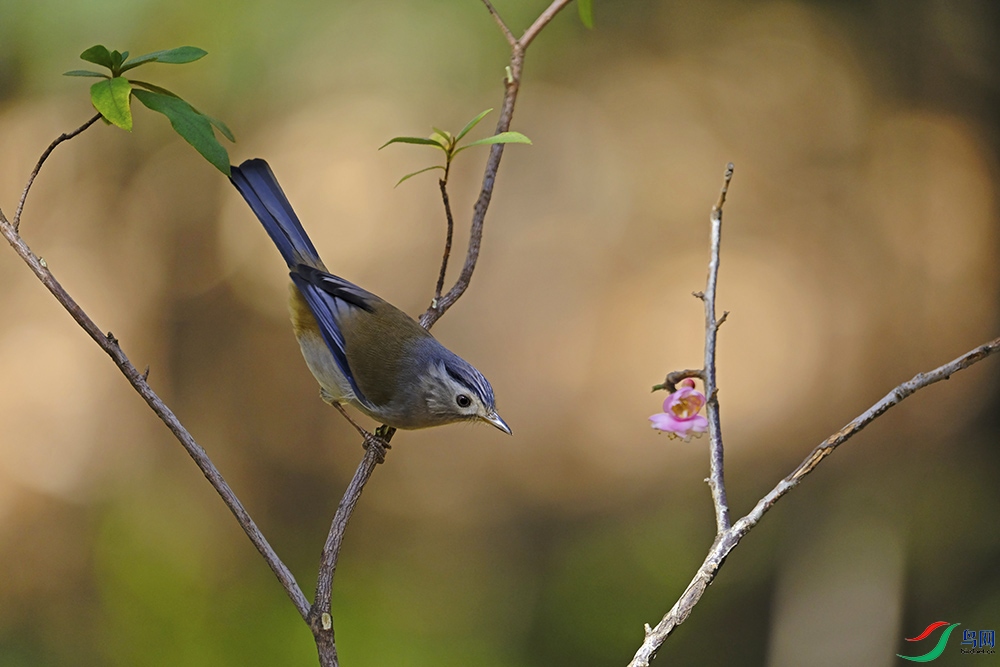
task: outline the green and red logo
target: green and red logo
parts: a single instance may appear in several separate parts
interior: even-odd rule
[[[923,655],[915,656],[905,656],[901,654],[897,654],[897,656],[906,660],[917,662],[928,662],[936,659],[942,654],[947,644],[949,638],[953,630],[960,624],[956,623],[950,624],[944,621],[938,621],[928,625],[922,633],[912,638],[905,638],[909,642],[917,642],[926,639],[941,627],[947,626],[932,649]]]
[[[912,638],[905,638],[909,642],[916,642],[921,641],[929,637],[941,628],[947,626],[941,634],[933,648],[925,654],[917,656],[905,656],[897,653],[897,656],[906,660],[917,662],[928,662],[936,659],[942,654],[953,630],[960,624],[940,621],[929,624],[922,633]],[[961,654],[995,654],[996,639],[995,630],[991,629],[966,629],[962,631],[961,647]]]

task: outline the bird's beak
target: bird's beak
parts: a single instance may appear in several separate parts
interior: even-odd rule
[[[482,418],[483,420],[491,424],[500,430],[512,436],[512,431],[505,421],[500,417],[496,411],[492,411]]]

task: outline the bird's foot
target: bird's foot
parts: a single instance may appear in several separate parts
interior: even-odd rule
[[[379,433],[381,427],[376,430],[376,435],[363,431],[364,441],[363,445],[366,451],[372,452],[376,459],[377,463],[382,464],[385,460],[386,450],[391,449],[391,445],[387,441],[383,439]]]
[[[366,451],[371,451],[375,456],[378,463],[384,463],[386,451],[391,448],[386,438],[390,435],[392,431],[390,427],[383,425],[376,429],[374,434],[370,433],[356,422],[337,401],[331,403],[358,432],[363,438],[363,446]]]

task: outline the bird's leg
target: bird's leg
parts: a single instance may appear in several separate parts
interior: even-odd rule
[[[392,447],[383,438],[382,428],[381,425],[374,435],[355,422],[339,402],[331,402],[331,403],[344,417],[362,436],[364,440],[364,448],[367,450],[371,448],[375,455],[378,463],[384,463],[386,451]]]

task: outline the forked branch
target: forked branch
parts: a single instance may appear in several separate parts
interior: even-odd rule
[[[478,258],[482,240],[485,218],[491,199],[497,173],[504,149],[504,144],[498,143],[491,146],[485,169],[480,193],[474,206],[470,229],[470,237],[465,262],[457,280],[447,293],[436,299],[420,318],[421,325],[429,329],[461,296],[469,286]],[[482,0],[511,46],[511,54],[504,79],[505,91],[494,135],[509,131],[523,71],[525,51],[533,40],[571,0],[555,0],[533,23],[520,38],[516,40],[489,0]]]
[[[645,638],[628,667],[648,667],[656,652],[675,629],[688,618],[730,553],[778,500],[796,486],[839,446],[887,411],[918,390],[950,377],[1000,350],[1000,337],[980,346],[950,362],[931,371],[919,374],[895,388],[865,412],[815,447],[805,459],[758,502],[750,512],[730,526],[724,486],[721,431],[719,423],[717,389],[715,382],[714,354],[717,330],[726,317],[716,319],[714,307],[719,261],[721,234],[721,210],[732,174],[732,165],[729,165],[720,197],[711,215],[712,236],[708,283],[705,293],[695,294],[704,300],[706,312],[705,369],[679,371],[669,374],[660,387],[673,391],[676,383],[687,377],[701,377],[705,383],[709,421],[711,470],[709,479],[717,517],[717,535],[705,559],[680,597],[655,627],[645,626]]]
[[[336,667],[337,663],[331,607],[332,586],[344,533],[361,494],[379,461],[369,449],[360,463],[339,505],[328,535],[321,558],[316,595],[309,617],[320,654],[320,662],[323,667]],[[434,300],[418,321],[424,328],[430,329],[464,293],[468,287],[475,269],[481,245],[486,213],[489,206],[497,173],[503,152],[504,144],[493,144],[487,160],[481,190],[474,207],[470,227],[470,237],[464,265],[455,283],[445,294],[441,294],[450,251],[451,229],[451,210],[445,187],[440,186],[449,224],[449,232]],[[511,55],[504,81],[505,90],[495,135],[509,130],[522,75],[525,49],[538,34],[570,0],[556,0],[545,10],[520,39],[516,39],[488,0],[483,1],[511,46]],[[382,437],[387,442],[392,438],[393,430],[388,428]]]

